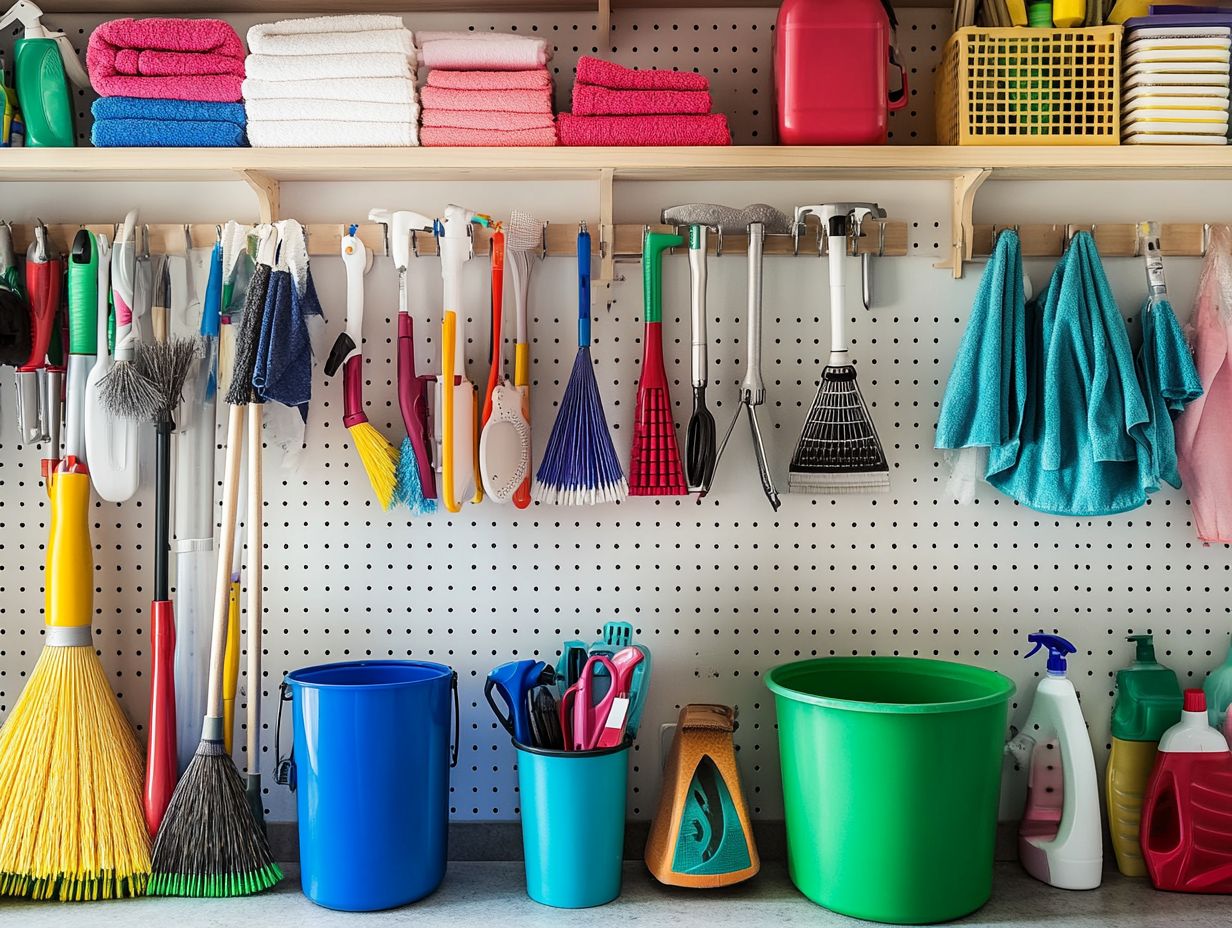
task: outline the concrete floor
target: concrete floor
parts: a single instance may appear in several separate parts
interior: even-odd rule
[[[0,904],[0,921],[24,928],[130,928],[135,925],[181,928],[230,928],[237,925],[324,928],[335,926],[489,926],[493,928],[578,928],[629,928],[630,924],[748,928],[754,926],[825,928],[850,928],[870,924],[830,913],[805,899],[789,884],[783,863],[768,864],[756,880],[740,887],[709,893],[667,889],[654,882],[639,863],[627,863],[623,895],[613,904],[579,913],[552,909],[531,902],[524,894],[520,862],[454,862],[440,891],[414,905],[386,912],[357,914],[335,912],[312,905],[299,891],[298,869],[291,864],[286,881],[269,893],[246,898],[215,900],[145,898],[120,902],[66,904],[7,901]],[[1026,876],[1016,864],[999,864],[992,901],[982,910],[956,924],[971,928],[1006,928],[1042,925],[1054,928],[1213,928],[1229,924],[1227,897],[1155,893],[1145,881],[1130,881],[1110,872],[1100,891],[1068,892],[1047,887]]]

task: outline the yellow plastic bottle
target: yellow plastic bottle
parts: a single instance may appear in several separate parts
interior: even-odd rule
[[[1117,673],[1117,694],[1112,717],[1112,748],[1107,767],[1106,786],[1110,834],[1119,871],[1127,877],[1144,877],[1148,873],[1140,850],[1139,831],[1143,801],[1156,758],[1158,743],[1164,732],[1180,719],[1182,695],[1175,673],[1155,661],[1152,635],[1132,635],[1127,639],[1136,643],[1137,651],[1133,664]]]
[[[1052,20],[1055,26],[1059,28],[1070,28],[1082,26],[1086,18],[1086,5],[1085,0],[1053,0]]]

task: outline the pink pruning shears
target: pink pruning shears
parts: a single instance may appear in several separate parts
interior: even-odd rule
[[[633,670],[643,659],[642,651],[628,646],[609,658],[603,655],[594,655],[589,658],[579,678],[566,692],[560,704],[561,724],[567,750],[581,751],[618,746],[624,738]],[[610,683],[606,693],[596,704],[594,700],[596,669],[600,665],[609,677]]]

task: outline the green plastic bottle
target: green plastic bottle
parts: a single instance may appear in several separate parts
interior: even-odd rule
[[[1112,748],[1107,767],[1106,784],[1109,828],[1118,867],[1124,876],[1143,877],[1148,874],[1138,841],[1143,799],[1156,757],[1158,744],[1164,732],[1180,720],[1183,696],[1175,673],[1156,661],[1152,634],[1130,635],[1127,640],[1136,643],[1136,658],[1130,666],[1119,671],[1116,676],[1117,692],[1112,715]]]
[[[72,147],[75,143],[70,82],[84,88],[90,87],[89,80],[68,38],[62,33],[49,31],[41,24],[42,10],[29,0],[18,0],[0,19],[0,31],[14,22],[20,22],[24,28],[23,37],[14,43],[14,70],[16,93],[26,128],[25,143],[26,147]]]
[[[1203,686],[1207,704],[1208,718],[1211,726],[1220,731],[1224,731],[1225,715],[1229,706],[1232,702],[1232,644],[1223,663],[1209,674]]]

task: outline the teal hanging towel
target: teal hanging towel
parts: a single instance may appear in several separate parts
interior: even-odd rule
[[[1027,507],[1048,514],[1070,516],[1103,516],[1132,510],[1144,504],[1149,483],[1143,476],[1139,456],[1151,453],[1145,428],[1151,417],[1137,378],[1125,324],[1106,279],[1093,238],[1086,231],[1075,234],[1043,294],[1027,307],[1027,393],[1017,461],[996,473],[990,456],[988,482]]]
[[[955,463],[951,489],[957,498],[968,501],[973,494],[975,478],[1010,468],[1016,463],[1027,387],[1027,367],[1023,277],[1019,236],[1012,229],[999,233],[993,253],[984,270],[966,329],[955,359],[940,410],[935,445],[938,449],[963,449]]]
[[[1169,300],[1165,297],[1148,296],[1141,314],[1142,344],[1136,359],[1136,368],[1140,385],[1147,402],[1150,419],[1145,428],[1148,452],[1140,456],[1143,483],[1149,493],[1158,490],[1161,479],[1179,490],[1182,484],[1178,468],[1173,418],[1181,413],[1187,404],[1200,397],[1203,392],[1192,354]]]

